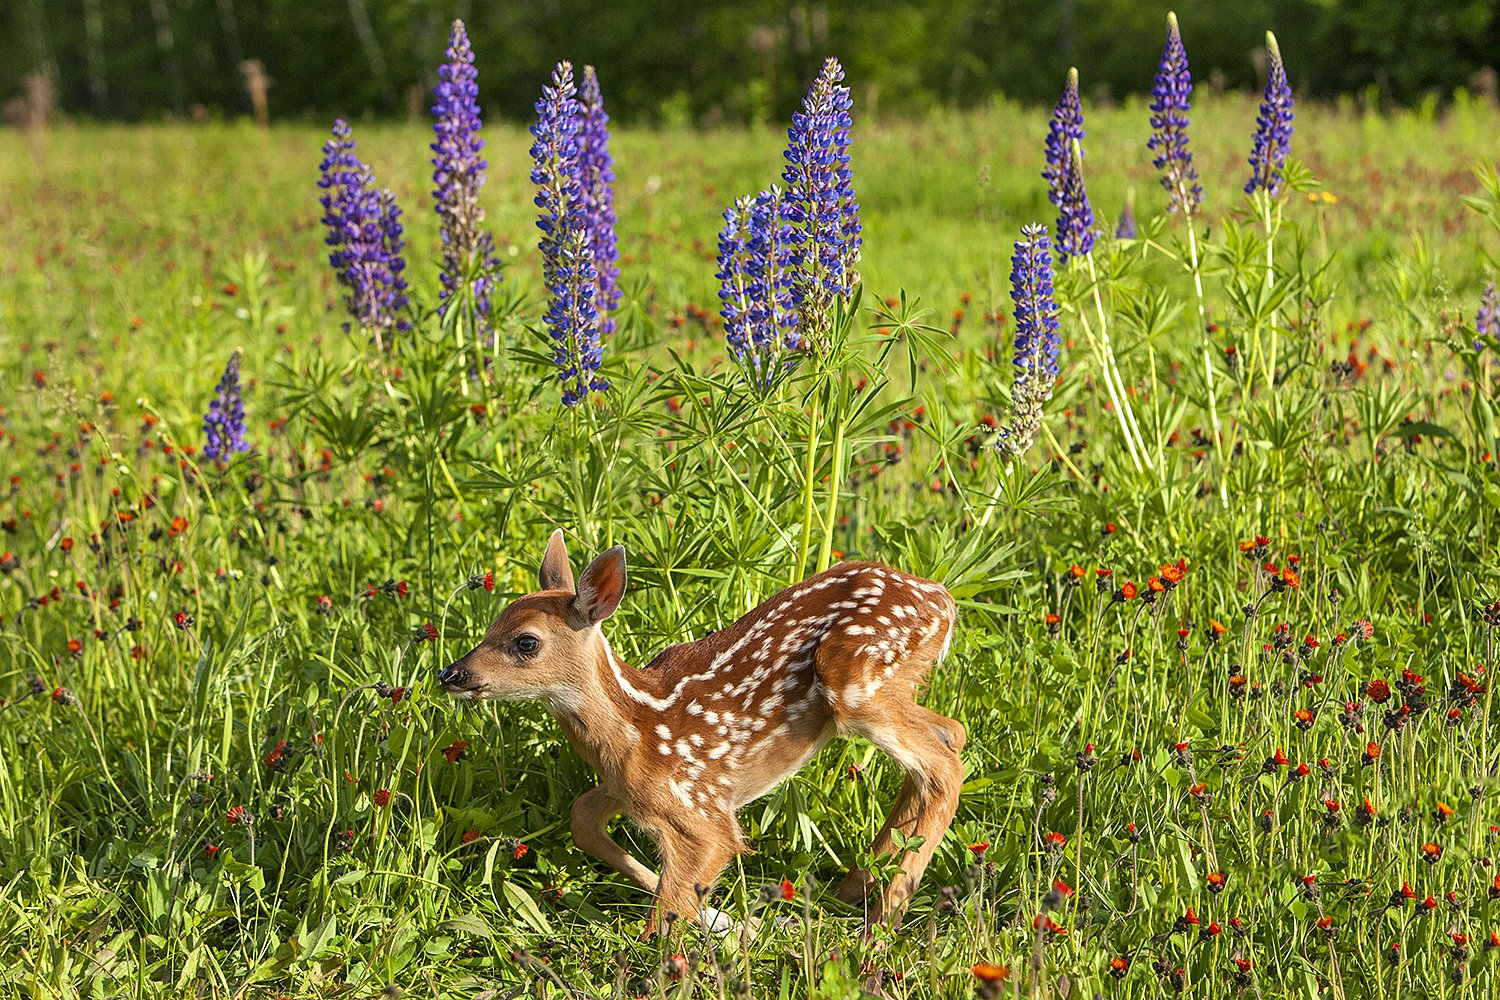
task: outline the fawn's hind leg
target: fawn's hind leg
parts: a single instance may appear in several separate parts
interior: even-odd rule
[[[868,915],[870,924],[890,919],[895,922],[916,887],[955,814],[963,778],[963,766],[958,753],[967,739],[963,724],[913,703],[902,706],[882,706],[886,712],[868,714],[849,723],[848,730],[868,739],[902,766],[907,776],[888,817],[872,844],[872,855],[891,854],[895,849],[893,831],[899,828],[906,837],[923,837],[923,844],[897,860],[903,871],[897,875]],[[853,903],[861,899],[875,886],[869,871],[853,869],[836,891],[837,897]]]
[[[610,820],[622,812],[621,804],[602,785],[578,797],[571,807],[571,831],[574,842],[580,849],[604,862],[647,891],[654,891],[659,881],[659,876],[622,848],[607,834],[606,827]]]

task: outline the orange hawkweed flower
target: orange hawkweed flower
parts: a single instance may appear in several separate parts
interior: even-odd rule
[[[469,745],[466,741],[458,740],[451,744],[442,751],[444,756],[450,764],[455,764],[464,757]]]
[[[1006,967],[989,963],[978,963],[973,966],[971,971],[975,978],[983,982],[992,983],[1006,982],[1010,977],[1010,970]]]

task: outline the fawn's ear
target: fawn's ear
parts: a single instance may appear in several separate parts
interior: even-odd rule
[[[613,614],[622,599],[626,584],[626,563],[624,546],[617,545],[596,557],[584,571],[579,580],[574,607],[591,624],[596,624]]]
[[[540,588],[544,591],[560,590],[570,592],[575,592],[574,579],[566,550],[563,531],[557,528],[550,537],[545,554],[539,569],[539,578]]]

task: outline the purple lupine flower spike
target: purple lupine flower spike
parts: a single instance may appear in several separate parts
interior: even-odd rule
[[[731,354],[744,365],[751,382],[762,390],[770,387],[776,375],[791,363],[787,355],[799,346],[792,286],[795,271],[782,191],[774,186],[753,198],[741,198],[723,215],[727,223],[719,238],[718,271],[722,317]]]
[[[578,135],[579,154],[585,218],[597,273],[597,307],[601,335],[609,335],[615,330],[615,321],[608,314],[617,307],[622,295],[618,285],[619,273],[613,186],[615,177],[609,146],[608,115],[604,109],[602,95],[594,67],[585,65],[579,99],[583,118]]]
[[[560,62],[536,107],[538,119],[531,127],[533,168],[530,179],[537,185],[536,205],[542,210],[536,226],[543,232],[539,247],[543,262],[543,279],[550,298],[544,320],[555,343],[554,359],[563,388],[563,402],[570,407],[586,399],[590,392],[607,391],[609,383],[598,376],[601,358],[597,305],[598,277],[586,222],[578,136],[583,121],[570,62]]]
[[[1116,239],[1137,239],[1138,229],[1134,206],[1134,189],[1132,188],[1127,191],[1126,201],[1118,220],[1115,231]]]
[[[1010,423],[1001,432],[995,446],[1009,459],[1019,458],[1030,446],[1041,427],[1043,405],[1050,399],[1059,372],[1058,359],[1060,347],[1058,312],[1053,286],[1052,259],[1045,226],[1033,224],[1022,227],[1021,239],[1016,242],[1011,277],[1016,332],[1014,350],[1015,379],[1013,385]]]
[[[1154,80],[1151,124],[1154,131],[1147,147],[1157,152],[1153,163],[1162,173],[1161,182],[1171,198],[1170,210],[1182,209],[1190,213],[1202,202],[1202,192],[1188,147],[1188,131],[1192,80],[1175,13],[1168,13],[1169,33]]]
[[[442,260],[439,313],[444,316],[456,298],[469,301],[476,336],[487,330],[492,294],[502,278],[492,235],[484,227],[484,212],[478,201],[488,163],[482,156],[486,142],[479,136],[481,122],[474,55],[462,20],[453,21],[446,61],[440,68],[433,109],[435,141],[431,144],[435,203],[440,222]]]
[[[1480,304],[1475,320],[1475,330],[1481,335],[1492,339],[1500,338],[1500,295],[1494,282],[1490,282],[1482,293]],[[1485,345],[1484,341],[1476,341],[1475,346],[1476,351],[1484,349]]]
[[[250,446],[245,437],[245,420],[240,382],[241,356],[237,350],[231,356],[205,416],[203,425],[206,441],[202,451],[204,458],[213,461],[225,461],[235,452],[250,451]]]
[[[403,233],[400,210],[391,192],[376,188],[372,171],[357,156],[349,124],[341,119],[334,121],[332,138],[325,142],[318,184],[324,193],[320,196],[330,263],[346,292],[346,305],[354,322],[371,336],[382,349],[390,347],[388,333],[410,329],[410,323],[402,314],[407,306]]]
[[[1260,108],[1249,161],[1253,173],[1245,186],[1246,194],[1252,194],[1259,188],[1274,197],[1279,193],[1293,132],[1294,100],[1276,39],[1272,32],[1267,32],[1268,66],[1266,88]]]
[[[787,185],[785,209],[797,268],[794,296],[799,316],[799,327],[815,345],[824,342],[829,324],[827,313],[835,297],[849,295],[860,278],[855,268],[860,258],[862,235],[858,203],[854,193],[849,154],[852,100],[849,89],[839,85],[844,73],[837,59],[829,58],[804,100],[803,109],[792,117],[783,178]]]
[[[1063,202],[1063,188],[1070,161],[1070,145],[1075,139],[1081,143],[1085,135],[1077,69],[1071,68],[1065,86],[1053,113],[1045,146],[1046,166],[1041,175],[1047,181],[1049,201],[1056,207],[1061,207]]]
[[[753,199],[743,196],[722,214],[726,224],[719,235],[716,278],[720,281],[719,295],[726,338],[732,354],[741,359],[748,353],[753,340],[751,316],[754,307],[749,293],[749,253]]]
[[[1063,182],[1057,227],[1057,246],[1059,263],[1064,262],[1071,257],[1083,257],[1090,253],[1095,243],[1094,214],[1085,189],[1082,167],[1082,152],[1078,139],[1073,139],[1070,144],[1069,164]]]

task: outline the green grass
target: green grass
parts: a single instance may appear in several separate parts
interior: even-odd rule
[[[855,137],[856,180],[865,217],[864,296],[833,357],[809,363],[767,400],[746,392],[725,359],[712,271],[721,211],[775,179],[783,134],[625,131],[615,137],[626,303],[606,356],[615,387],[599,406],[564,412],[546,362],[524,130],[490,129],[488,219],[509,262],[503,350],[476,380],[473,347],[427,321],[386,361],[348,334],[321,240],[314,184],[323,132],[305,127],[68,127],[0,150],[0,429],[12,485],[0,508],[11,565],[0,577],[0,990],[27,996],[374,995],[390,985],[420,996],[599,995],[851,996],[880,971],[888,996],[973,996],[976,962],[1005,965],[1019,994],[1072,995],[1475,996],[1494,992],[1493,799],[1499,752],[1486,689],[1474,704],[1454,686],[1460,673],[1484,682],[1496,636],[1479,614],[1500,592],[1496,349],[1474,352],[1473,318],[1500,236],[1464,196],[1490,204],[1471,166],[1500,159],[1500,112],[1475,104],[1381,118],[1346,108],[1299,108],[1295,152],[1317,181],[1289,194],[1275,251],[1276,381],[1267,384],[1271,323],[1260,222],[1241,192],[1254,102],[1223,97],[1195,109],[1194,146],[1206,188],[1206,334],[1180,254],[1184,234],[1150,168],[1143,106],[1088,111],[1088,188],[1108,229],[1132,187],[1146,239],[1100,244],[1098,291],[1143,446],[1132,460],[1085,328],[1099,325],[1087,274],[1060,274],[1065,361],[1044,436],[1016,468],[999,462],[981,419],[1008,410],[1009,252],[1022,222],[1052,219],[1039,176],[1045,115],[1015,108],[864,127]],[[740,817],[756,849],[720,882],[716,906],[775,918],[748,944],[679,928],[671,941],[637,943],[649,899],[571,846],[566,808],[594,779],[537,705],[455,707],[431,675],[478,639],[505,597],[530,587],[547,532],[562,525],[578,551],[625,543],[633,577],[610,640],[632,663],[729,621],[813,567],[799,543],[811,498],[810,542],[943,580],[961,601],[961,630],[923,700],[969,728],[965,795],[903,930],[876,953],[859,944],[860,915],[821,892],[866,850],[901,777],[865,743],[837,743]],[[406,208],[417,299],[432,302],[436,240],[421,127],[355,125],[361,149]],[[201,414],[232,349],[243,349],[253,455],[198,466]],[[1278,567],[1297,556],[1301,586],[1276,594],[1239,544],[1260,534]],[[1152,606],[1110,595],[1184,558],[1184,583]],[[1427,710],[1388,731],[1403,668],[1425,676]],[[1054,878],[1076,890],[1050,914],[1068,933],[1050,944],[1032,930]],[[1224,459],[1206,435],[1203,345],[1213,356]],[[1404,883],[1438,910],[1384,905]],[[1372,705],[1363,686],[1389,680],[1392,700]],[[622,823],[615,833],[645,856],[651,844]],[[1373,640],[1335,643],[1368,618]],[[691,970],[681,981],[662,972],[677,953]],[[797,899],[762,902],[786,878]],[[1364,732],[1339,720],[1359,700]],[[496,594],[465,585],[491,571]],[[1279,747],[1291,763],[1259,775]]]

